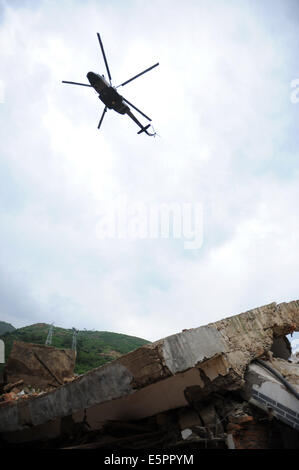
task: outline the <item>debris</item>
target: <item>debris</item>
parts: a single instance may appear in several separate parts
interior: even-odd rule
[[[288,360],[288,343],[284,338],[286,334],[299,329],[299,301],[278,304],[273,303],[202,327],[187,330],[144,346],[111,362],[75,378],[71,375],[64,374],[57,358],[53,361],[40,350],[29,351],[28,344],[26,353],[32,362],[19,357],[6,370],[12,374],[13,365],[21,364],[23,375],[18,377],[24,380],[21,391],[14,393],[20,386],[12,388],[10,392],[0,396],[0,439],[8,446],[17,446],[75,448],[142,449],[152,448],[201,449],[217,448],[240,449],[299,448],[299,422],[298,399],[269,368],[276,370],[295,391],[299,393],[299,365]],[[37,378],[43,377],[42,386],[28,381],[25,371],[29,363]],[[263,357],[263,363],[255,362]],[[10,384],[18,381],[10,379]]]
[[[63,384],[64,379],[73,377],[75,362],[75,352],[71,350],[60,349],[50,346],[40,345],[18,341],[15,341],[4,371],[4,375],[7,383],[15,383],[22,380],[24,385],[31,386],[45,390],[49,387],[48,383],[54,380],[56,384],[61,385]]]
[[[45,368],[53,377],[60,385],[62,385],[62,381],[61,380],[57,378],[56,374],[52,371],[50,367],[46,365],[44,361],[40,358],[36,352],[34,352],[34,355],[38,360]]]
[[[181,431],[182,438],[184,439],[184,440],[189,438],[193,434],[191,429],[189,428],[187,428]]]
[[[12,392],[8,393],[6,393],[1,396],[3,397],[1,397],[3,401],[9,401],[7,402],[14,401],[16,398],[16,394]]]
[[[3,387],[3,391],[6,392],[8,392],[12,390],[13,388],[18,387],[18,386],[23,384],[24,382],[24,380],[22,379],[14,383],[9,383]]]
[[[299,386],[299,365],[278,358],[274,358],[272,363],[264,361],[254,361],[249,365],[245,376],[246,380],[242,393],[243,398],[250,403],[266,412],[269,418],[272,417],[288,425],[299,432],[299,402],[298,398]],[[275,376],[272,370],[276,371]]]

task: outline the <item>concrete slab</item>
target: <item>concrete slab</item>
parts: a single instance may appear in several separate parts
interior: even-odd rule
[[[42,396],[27,400],[25,412],[21,402],[0,406],[0,432],[8,440],[8,433],[17,432],[18,439],[22,439],[22,430],[26,439],[30,438],[29,428],[40,427],[47,430],[47,424],[69,416],[76,422],[86,416],[91,429],[98,429],[104,419],[128,419],[151,415],[157,412],[185,405],[195,400],[200,400],[214,391],[233,390],[240,389],[244,383],[244,376],[247,366],[255,359],[271,349],[274,339],[299,330],[299,301],[278,304],[274,303],[194,329],[184,331],[140,348],[84,375]]]

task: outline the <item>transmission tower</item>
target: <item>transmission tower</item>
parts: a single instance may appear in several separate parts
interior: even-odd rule
[[[76,338],[79,331],[80,330],[76,330],[73,326],[72,330],[73,330],[72,346],[72,350],[75,350],[76,352]]]
[[[51,345],[52,341],[52,337],[53,333],[54,323],[52,323],[49,330],[48,335],[46,340],[45,345]]]

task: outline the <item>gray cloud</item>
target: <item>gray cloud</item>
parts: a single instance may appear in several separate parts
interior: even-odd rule
[[[294,2],[271,2],[271,10],[260,2],[163,1],[139,2],[133,1],[124,3],[91,1],[6,3],[0,38],[3,54],[0,67],[1,80],[5,83],[5,101],[0,107],[3,117],[0,132],[1,289],[0,304],[3,319],[18,326],[35,321],[54,321],[61,326],[112,330],[154,339],[273,301],[291,300],[297,297],[298,233],[298,131],[299,106],[290,103],[290,81],[295,78],[298,43],[297,25],[293,18]],[[202,202],[204,206],[204,245],[199,251],[185,252],[181,242],[172,240],[98,240],[95,232],[101,209],[120,194],[126,194],[130,201],[153,203],[174,202]],[[97,31],[101,32],[115,85],[159,60],[159,68],[123,88],[122,94],[151,117],[161,138],[151,139],[136,135],[137,129],[130,120],[109,111],[100,133],[96,129],[102,106],[93,90],[60,84],[62,79],[86,82],[87,71],[105,72],[96,36]]]

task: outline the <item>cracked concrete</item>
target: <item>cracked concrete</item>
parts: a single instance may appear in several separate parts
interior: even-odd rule
[[[197,328],[187,330],[142,347],[86,374],[42,396],[10,404],[0,403],[0,432],[4,439],[14,441],[30,440],[38,436],[47,436],[50,431],[58,436],[62,428],[62,418],[70,416],[75,423],[80,423],[85,415],[90,429],[98,429],[106,419],[136,419],[166,410],[188,405],[188,400],[193,400],[196,395],[199,400],[218,390],[238,390],[244,383],[244,374],[249,363],[269,350],[276,338],[299,330],[299,301],[278,304],[274,303]]]

